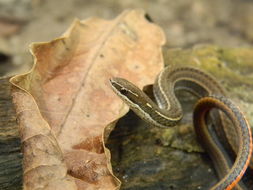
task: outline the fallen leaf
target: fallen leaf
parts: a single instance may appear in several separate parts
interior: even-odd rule
[[[164,35],[160,28],[146,20],[142,10],[129,10],[124,12],[115,19],[111,21],[96,18],[92,18],[82,21],[76,20],[63,36],[48,43],[36,43],[31,46],[31,51],[34,56],[34,65],[31,71],[25,74],[17,76],[11,79],[13,86],[13,99],[18,117],[24,156],[23,166],[24,170],[24,189],[66,189],[70,190],[83,189],[91,190],[96,189],[119,189],[120,181],[113,175],[110,160],[110,151],[103,146],[117,119],[128,111],[128,107],[111,91],[108,79],[114,76],[124,77],[136,84],[141,88],[145,85],[153,83],[155,77],[163,66],[161,48],[165,41]]]

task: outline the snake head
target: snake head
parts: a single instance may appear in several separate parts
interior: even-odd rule
[[[139,104],[140,98],[141,97],[142,97],[143,92],[136,86],[127,80],[122,78],[112,78],[111,80],[110,78],[110,83],[112,87],[112,88],[117,95],[126,103],[130,106],[132,106],[138,104]]]
[[[169,122],[166,120],[171,118],[166,118],[166,114],[167,113],[162,110],[160,110],[158,106],[141,90],[136,86],[130,82],[124,79],[120,78],[112,78],[111,80],[110,78],[110,83],[114,91],[139,117],[143,119],[147,122],[159,127],[163,128],[171,125],[175,125],[175,121],[176,123],[180,118],[174,121],[169,121]]]
[[[134,111],[139,115],[139,113],[145,114],[144,112],[156,107],[156,106],[150,98],[141,90],[135,85],[127,80],[122,78],[112,78],[111,80],[110,78],[110,83],[115,93]]]

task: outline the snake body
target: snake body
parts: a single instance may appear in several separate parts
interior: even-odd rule
[[[225,92],[219,83],[210,75],[198,69],[191,67],[166,67],[157,77],[153,87],[153,91],[156,101],[156,103],[149,98],[145,93],[136,86],[125,79],[119,78],[113,78],[109,80],[114,91],[139,117],[157,127],[167,128],[175,126],[181,119],[183,115],[181,105],[175,95],[175,90],[185,90],[200,98],[200,99],[196,105],[194,113],[194,124],[197,135],[201,143],[205,148],[211,157],[217,172],[220,178],[220,182],[210,188],[213,190],[229,190],[235,187],[234,189],[241,190],[246,189],[243,184],[237,184],[243,175],[249,163],[252,146],[251,132],[248,124],[242,113],[240,111],[231,101],[225,98]],[[234,128],[237,133],[236,137],[228,136],[232,142],[236,142],[238,144],[232,144],[235,148],[237,156],[233,165],[222,147],[217,141],[217,138],[213,138],[206,124],[205,118],[209,111],[214,108],[216,108],[224,112],[232,122]]]

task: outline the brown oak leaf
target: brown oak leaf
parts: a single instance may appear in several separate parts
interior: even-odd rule
[[[113,175],[110,160],[110,151],[104,147],[104,143],[117,120],[128,111],[128,107],[111,91],[108,79],[115,76],[123,77],[137,84],[140,88],[153,82],[156,75],[163,67],[161,48],[165,41],[164,35],[160,28],[146,20],[142,10],[127,10],[113,20],[109,21],[98,18],[92,18],[82,21],[76,20],[63,36],[49,42],[32,44],[31,51],[34,57],[34,66],[28,73],[16,76],[10,80],[13,85],[13,100],[15,104],[19,124],[24,156],[23,164],[24,176],[24,189],[30,190],[41,189],[47,190],[56,189],[79,190],[84,189],[89,190],[98,189],[102,190],[109,189],[119,189],[120,181]]]

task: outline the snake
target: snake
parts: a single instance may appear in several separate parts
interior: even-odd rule
[[[182,106],[176,96],[175,92],[179,90],[187,91],[199,98],[195,106],[193,116],[193,122],[196,134],[200,143],[205,149],[209,155],[220,180],[218,183],[209,188],[212,190],[229,190],[233,189],[240,190],[245,190],[247,189],[243,183],[239,182],[244,174],[249,164],[252,152],[252,139],[250,127],[245,117],[238,107],[230,100],[225,96],[226,92],[219,82],[211,75],[197,68],[188,66],[167,66],[158,74],[153,85],[153,90],[154,100],[152,99],[138,87],[124,78],[114,77],[110,79],[110,84],[114,92],[142,119],[153,126],[162,128],[175,127],[183,116]],[[235,160],[231,160],[223,145],[219,139],[207,124],[207,117],[213,109],[217,109],[218,115],[221,121],[225,120],[224,116],[232,122],[225,125],[222,121],[220,128],[233,128],[236,136],[227,136],[228,140],[235,151]],[[220,112],[224,113],[221,116]]]

